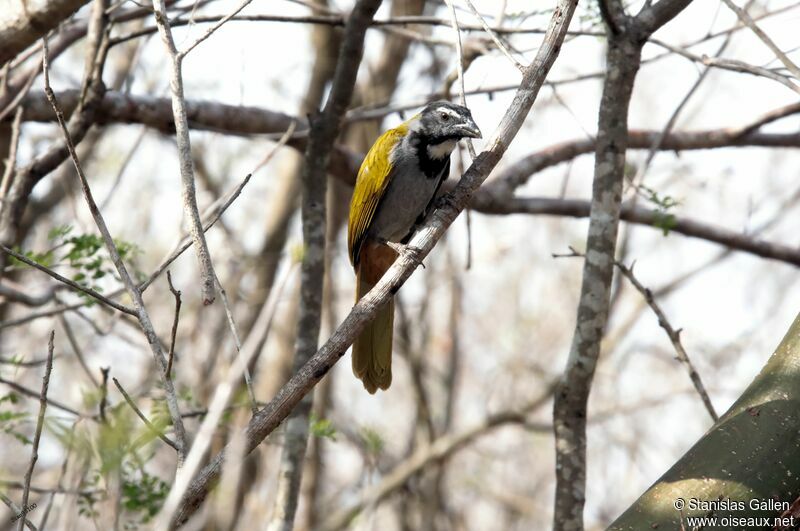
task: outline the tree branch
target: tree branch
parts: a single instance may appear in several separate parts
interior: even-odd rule
[[[69,17],[89,0],[27,0],[19,8],[6,4],[0,15],[0,67],[51,30],[57,27],[64,20]]]
[[[351,312],[327,342],[279,392],[277,396],[250,421],[247,430],[247,452],[251,451],[273,431],[299,402],[342,356],[362,328],[411,275],[420,262],[431,250],[459,214],[467,205],[471,197],[499,161],[522,125],[559,51],[576,6],[575,0],[561,0],[556,8],[541,46],[534,61],[526,69],[520,86],[498,129],[487,143],[488,148],[478,156],[462,178],[459,184],[438,209],[433,212],[410,243],[409,252],[403,253],[375,287],[357,303]],[[224,450],[217,454],[192,482],[183,500],[178,522],[185,521],[201,504],[212,483],[218,476],[225,454]]]
[[[607,70],[599,111],[591,207],[581,288],[573,337],[564,373],[555,395],[553,415],[556,444],[556,489],[554,513],[554,531],[582,530],[586,482],[586,431],[588,399],[600,350],[602,337],[608,320],[611,284],[616,253],[616,242],[620,216],[626,152],[628,141],[628,113],[634,82],[640,66],[642,48],[649,34],[675,16],[690,0],[660,0],[656,6],[659,10],[648,14],[649,22],[626,19],[624,23],[615,18],[616,31],[609,25],[606,58]],[[623,10],[620,0],[608,0],[612,11]]]
[[[730,249],[749,253],[764,258],[773,259],[800,267],[800,249],[780,243],[767,241],[759,238],[754,234],[737,232],[698,221],[688,217],[668,215],[658,211],[637,206],[627,203],[622,205],[619,219],[664,231],[673,232],[719,244]],[[532,215],[549,215],[579,218],[589,217],[591,205],[590,201],[577,199],[563,199],[544,197],[516,197],[496,198],[489,194],[476,194],[471,206],[475,211],[492,215],[527,214]]]
[[[32,444],[31,457],[30,463],[24,478],[24,485],[21,506],[22,511],[27,510],[32,476],[38,457],[38,451],[44,420],[45,413],[47,406],[47,396],[52,368],[53,363],[54,345],[54,331],[51,331],[49,337],[47,362],[43,379],[41,391],[39,397],[39,410],[35,432]],[[18,531],[22,531],[25,525],[26,519],[23,515],[18,524]]]
[[[353,95],[358,70],[361,63],[366,32],[382,0],[359,0],[348,17],[329,96],[324,109],[319,116],[311,115],[311,129],[301,176],[302,188],[301,214],[304,249],[301,267],[301,280],[299,312],[292,373],[297,373],[317,351],[321,320],[325,263],[327,170],[330,154],[342,127],[344,117]],[[267,529],[271,531],[290,531],[293,527],[308,440],[309,418],[313,395],[309,392],[292,412],[286,424],[275,505],[272,519]]]
[[[113,263],[128,293],[133,300],[138,321],[151,349],[163,383],[168,407],[172,420],[178,447],[178,466],[182,464],[187,445],[185,432],[179,410],[177,396],[171,379],[166,377],[167,361],[143,300],[142,293],[130,275],[120,255],[103,217],[98,208],[79,160],[69,131],[64,120],[63,114],[50,85],[47,58],[47,46],[45,41],[43,66],[45,86],[45,91],[56,115],[70,157],[78,175],[85,200]]]
[[[165,0],[155,0],[154,11],[155,20],[171,61],[170,83],[173,115],[180,168],[184,214],[188,220],[198,262],[200,267],[201,293],[204,305],[211,305],[215,301],[216,277],[204,233],[196,198],[193,162],[186,105],[184,94],[182,74],[182,56],[176,48],[169,23]]]

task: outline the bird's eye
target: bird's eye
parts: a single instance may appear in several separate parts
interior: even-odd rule
[[[448,113],[444,113],[444,112],[440,114],[440,116],[443,121],[447,121],[450,119],[450,115]]]

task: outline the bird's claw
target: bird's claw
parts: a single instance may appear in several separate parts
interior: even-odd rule
[[[445,207],[453,207],[454,205],[452,194],[448,192],[441,195],[435,200],[434,205],[435,208],[438,209]]]
[[[421,257],[421,249],[415,246],[394,242],[384,241],[383,243],[393,249],[398,255],[406,257],[419,266],[425,267]]]

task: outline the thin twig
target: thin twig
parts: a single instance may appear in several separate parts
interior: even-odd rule
[[[22,117],[23,111],[23,106],[17,108],[11,128],[11,135],[8,156],[6,160],[6,164],[0,184],[0,214],[6,205],[6,197],[9,190],[16,165]]]
[[[100,384],[86,362],[81,348],[80,347],[72,329],[63,313],[59,315],[59,320],[64,330],[71,347],[75,354],[82,368],[94,386],[99,388]]]
[[[233,18],[248,5],[253,1],[251,0],[244,0],[235,10],[221,19],[213,26],[206,31],[202,36],[198,38],[186,48],[177,55],[182,59],[198,45],[208,38],[224,24]],[[166,13],[165,9],[163,13]]]
[[[166,377],[172,379],[172,370],[175,348],[176,338],[179,321],[181,305],[182,305],[181,292],[175,288],[172,282],[171,272],[168,269],[167,274],[167,279],[169,288],[175,299],[175,307],[173,323],[171,331],[171,336],[166,373]]]
[[[460,101],[461,105],[466,107],[465,87],[464,78],[464,56],[459,26],[453,0],[445,0],[449,8],[450,12],[452,28],[456,35],[457,64],[458,82]],[[466,139],[466,141],[471,160],[475,160],[476,152],[471,139]]]
[[[173,115],[180,167],[184,213],[189,221],[191,235],[200,268],[201,286],[201,294],[204,306],[212,304],[215,299],[215,272],[204,233],[197,203],[191,146],[182,75],[182,56],[176,48],[169,22],[165,0],[157,0],[154,4],[154,14],[156,23],[170,58],[171,66],[170,83]]]
[[[177,451],[179,451],[178,445],[152,424],[137,406],[133,400],[121,385],[119,381],[113,376],[112,380],[119,391],[123,396],[125,400],[151,432],[151,433],[159,438],[168,445]]]
[[[796,79],[800,80],[800,68],[793,62],[789,58],[755,22],[747,12],[738,6],[731,0],[722,0],[737,16],[741,22],[753,31],[758,38],[769,48],[773,51],[778,58],[793,75]]]
[[[101,396],[99,406],[99,416],[102,423],[107,422],[106,415],[106,408],[108,403],[107,399],[108,395],[108,378],[110,370],[110,367],[101,367],[100,369],[102,377],[102,382],[100,388]]]
[[[5,246],[0,243],[0,250],[7,254],[31,267],[43,272],[62,283],[95,299],[96,300],[122,312],[134,316],[138,315],[135,310],[114,301],[87,287],[81,285],[30,259]]]
[[[719,418],[716,412],[699,374],[694,366],[680,340],[680,330],[675,330],[672,326],[661,308],[654,298],[651,290],[643,286],[635,276],[632,270],[620,262],[615,260],[614,264],[618,269],[642,295],[658,319],[659,325],[664,329],[670,340],[676,352],[678,360],[685,365],[695,389],[699,395],[704,405],[715,423]]]
[[[62,463],[58,481],[56,488],[63,489],[63,483],[66,475],[70,457],[72,453],[74,446],[75,428],[79,421],[77,420],[72,423],[72,427],[68,434],[65,442],[66,450],[66,454]],[[43,530],[47,529],[47,524],[56,494],[56,492],[49,492],[49,498],[41,519],[39,525]]]
[[[24,511],[28,506],[31,478],[38,458],[38,450],[44,422],[45,413],[47,406],[47,396],[52,368],[53,363],[54,343],[54,331],[51,331],[49,336],[48,345],[48,356],[41,391],[39,397],[39,410],[36,428],[32,444],[31,459],[30,463],[24,478],[24,484],[21,507]],[[21,518],[17,529],[20,531],[24,528],[26,518]]]
[[[486,32],[497,46],[500,51],[505,55],[520,72],[524,72],[525,66],[515,58],[500,39],[497,34],[487,23],[481,14],[479,13],[470,0],[464,0],[464,1],[481,24]]]
[[[26,512],[9,498],[0,490],[0,500],[6,505],[14,512],[16,516],[11,520],[13,524],[18,518],[24,521],[29,530],[33,531],[37,531],[37,527],[31,522],[27,519]]]
[[[135,314],[146,337],[157,365],[161,372],[168,409],[172,420],[178,447],[178,467],[182,465],[187,447],[186,435],[179,409],[177,396],[172,381],[166,377],[165,372],[167,363],[161,345],[143,301],[142,294],[129,273],[120,255],[103,217],[95,201],[68,130],[65,124],[62,112],[50,85],[47,57],[47,43],[46,38],[43,43],[43,66],[45,86],[45,92],[55,113],[71,158],[79,178],[83,194],[91,214],[113,263],[127,290],[134,302]]]
[[[50,406],[59,409],[77,417],[94,419],[94,416],[82,413],[52,398],[48,398],[47,401]],[[15,382],[6,379],[0,376],[0,383],[4,384],[24,395],[35,398],[39,397],[39,393],[37,392],[22,386]]]
[[[237,354],[241,359],[242,353],[242,345],[239,333],[227,295],[228,294],[217,277],[217,285],[226,315],[230,330],[233,336]],[[243,372],[246,387],[250,400],[252,413],[255,414],[258,410],[257,402],[253,388],[252,379],[250,373],[249,368],[245,363]]]

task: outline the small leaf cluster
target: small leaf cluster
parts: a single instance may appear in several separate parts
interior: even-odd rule
[[[360,434],[361,438],[365,446],[367,453],[372,456],[377,456],[381,454],[385,445],[385,441],[379,432],[374,429],[367,427],[362,427]]]
[[[140,514],[139,523],[143,524],[147,523],[159,512],[169,491],[169,485],[159,477],[149,474],[142,468],[135,471],[131,467],[126,465],[123,469],[123,473],[121,494],[123,507],[127,512]]]
[[[640,185],[639,188],[645,199],[655,207],[655,217],[653,225],[658,228],[660,228],[666,237],[677,224],[677,217],[670,211],[681,203],[670,195],[661,195],[655,190],[644,185]]]
[[[336,442],[337,431],[331,420],[317,417],[313,412],[310,417],[310,433],[315,437],[326,438]]]
[[[16,405],[20,402],[20,398],[18,394],[14,392],[10,392],[0,397],[0,432],[4,433],[15,438],[24,445],[32,444],[32,441],[19,430],[19,426],[27,417],[27,413],[14,411],[10,409],[5,409],[4,407]]]
[[[115,268],[105,248],[102,238],[95,234],[72,234],[74,228],[69,225],[61,225],[49,230],[48,237],[51,247],[43,252],[16,250],[33,261],[50,268],[58,266],[68,266],[71,270],[71,279],[82,286],[102,293],[101,279],[114,275]],[[141,251],[135,244],[122,240],[115,240],[115,244],[122,261],[133,260]],[[12,264],[18,266],[25,265],[21,262],[12,259]]]

